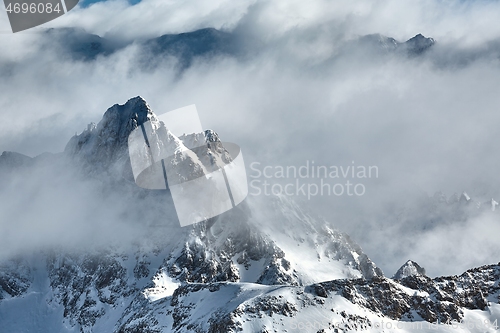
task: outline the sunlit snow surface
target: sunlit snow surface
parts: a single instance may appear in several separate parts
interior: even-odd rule
[[[162,271],[153,277],[153,283],[156,285],[152,288],[148,288],[144,290],[143,294],[149,301],[153,302],[159,299],[171,296],[177,287],[180,286],[180,283],[170,277],[163,271]]]

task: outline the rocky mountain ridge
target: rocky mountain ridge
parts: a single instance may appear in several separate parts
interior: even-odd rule
[[[182,229],[170,216],[175,210],[167,208],[166,192],[141,190],[127,178],[130,174],[127,140],[129,133],[148,120],[159,131],[168,131],[141,97],[136,97],[121,105],[115,105],[108,109],[99,124],[91,124],[82,133],[71,138],[63,154],[45,155],[32,159],[16,153],[4,153],[0,158],[2,172],[29,172],[42,164],[61,163],[77,170],[83,178],[96,179],[105,186],[107,193],[132,192],[129,207],[137,207],[131,216],[143,217],[132,221],[143,231],[131,242],[116,242],[85,249],[45,248],[35,253],[20,253],[0,262],[0,325],[8,330],[43,331],[49,329],[53,332],[166,332],[289,332],[299,328],[307,332],[325,332],[339,330],[376,330],[379,320],[428,323],[462,321],[478,311],[494,323],[499,299],[500,265],[485,266],[470,270],[459,276],[429,278],[417,263],[409,261],[398,270],[393,279],[386,278],[356,243],[328,222],[305,210],[285,196],[262,200],[251,196],[240,206],[214,219]],[[226,153],[216,132],[209,130],[180,137],[167,136],[172,144],[190,146],[205,140],[207,149],[201,149],[198,163],[205,164],[211,159],[202,160],[204,155]],[[456,202],[466,205],[471,199],[465,192]],[[34,319],[27,324],[21,319],[27,316],[27,310]],[[151,209],[161,210],[163,215],[147,215]]]
[[[8,173],[29,173],[45,164],[52,170],[51,163],[62,164],[64,168],[75,170],[78,184],[93,180],[97,191],[92,193],[108,205],[107,196],[126,201],[125,206],[131,207],[126,216],[139,232],[133,242],[116,241],[78,249],[54,246],[42,248],[35,253],[21,252],[0,262],[0,325],[14,329],[23,323],[15,319],[24,317],[22,307],[37,313],[27,330],[32,331],[46,330],[47,321],[53,323],[53,331],[78,330],[82,332],[109,331],[125,332],[132,331],[149,332],[157,331],[150,323],[161,322],[152,313],[143,313],[148,319],[132,319],[144,312],[134,310],[137,304],[156,312],[171,299],[178,288],[195,288],[247,285],[260,290],[266,286],[302,286],[332,278],[372,278],[384,275],[350,238],[337,230],[329,223],[304,210],[287,197],[265,198],[250,198],[238,207],[213,219],[182,229],[172,217],[173,207],[168,207],[168,191],[150,191],[138,188],[128,177],[130,169],[127,147],[127,136],[136,128],[149,120],[158,131],[163,127],[142,97],[136,97],[121,105],[115,105],[108,109],[99,124],[91,124],[80,134],[70,139],[63,154],[32,159],[6,153],[0,161],[5,167],[23,165],[23,168],[10,168]],[[205,140],[207,148],[200,151],[201,155],[226,154],[216,132],[209,130],[201,133],[180,137],[168,136],[173,144],[189,144],[194,140]],[[174,307],[165,310],[173,321],[172,327],[181,333],[187,329],[181,323],[186,309],[176,306],[173,300]],[[53,182],[62,170],[57,169],[49,175]],[[221,323],[213,319],[213,327],[221,327]],[[51,184],[45,190],[53,191]],[[150,211],[157,210],[162,213],[155,214]]]
[[[94,61],[100,57],[107,57],[135,43],[140,46],[141,51],[137,56],[138,62],[143,69],[154,69],[164,60],[170,58],[176,59],[178,69],[182,70],[190,67],[195,60],[201,58],[209,59],[224,56],[244,59],[261,51],[267,46],[257,37],[238,32],[224,31],[208,27],[178,34],[165,34],[151,39],[117,43],[110,39],[89,33],[80,28],[68,28],[50,29],[46,31],[43,41],[48,46],[54,45],[68,58],[78,61]],[[367,50],[374,53],[382,52],[393,53],[412,57],[421,55],[434,46],[436,40],[418,34],[404,42],[400,42],[393,38],[376,33],[341,42],[341,53],[358,49]]]

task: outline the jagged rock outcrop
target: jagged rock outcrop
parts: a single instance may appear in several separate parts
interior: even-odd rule
[[[404,50],[409,53],[407,54],[414,55],[419,55],[426,51],[430,48],[435,44],[435,40],[432,38],[428,38],[424,36],[421,34],[417,34],[417,35],[413,37],[404,43]]]
[[[393,319],[402,320],[417,320],[422,319],[428,322],[438,322],[445,323],[454,320],[460,321],[464,315],[464,309],[477,310],[485,310],[488,305],[492,303],[500,304],[500,264],[484,266],[469,270],[459,276],[440,277],[432,279],[421,273],[412,272],[395,280],[384,278],[375,278],[370,281],[362,279],[350,280],[340,280],[321,283],[312,286],[317,296],[328,297],[332,294],[339,294],[354,303]],[[410,265],[405,264],[403,268],[416,264],[412,261]]]

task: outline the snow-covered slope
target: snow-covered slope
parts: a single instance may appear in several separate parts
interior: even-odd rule
[[[492,265],[470,270],[461,275],[432,279],[422,276],[411,276],[398,281],[380,277],[369,280],[361,279],[343,279],[305,286],[273,285],[224,281],[220,282],[179,284],[172,281],[164,270],[159,270],[150,279],[140,265],[134,264],[137,258],[112,256],[103,252],[80,257],[52,255],[48,265],[31,258],[32,272],[23,272],[24,263],[14,270],[32,276],[33,284],[17,296],[6,295],[0,303],[0,324],[7,331],[50,332],[292,332],[334,332],[336,328],[343,331],[394,332],[428,331],[453,332],[458,328],[466,332],[493,332],[500,316],[499,295],[500,265]],[[11,278],[10,283],[22,283],[22,276]],[[165,255],[158,252],[156,260]]]

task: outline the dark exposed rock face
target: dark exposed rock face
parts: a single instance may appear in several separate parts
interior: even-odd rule
[[[102,119],[97,125],[93,123],[89,124],[86,129],[81,134],[73,136],[69,141],[65,148],[65,154],[76,162],[81,164],[81,167],[89,173],[93,173],[108,172],[108,174],[116,174],[121,176],[126,169],[130,169],[130,165],[128,151],[128,138],[130,133],[139,126],[147,121],[158,122],[156,117],[144,99],[138,96],[129,100],[123,105],[115,104],[106,111]]]
[[[370,281],[364,279],[331,281],[313,285],[314,291],[317,295],[326,298],[332,293],[338,293],[352,302],[393,319],[414,320],[419,319],[412,316],[412,309],[423,319],[429,322],[449,322],[454,319],[459,320],[463,318],[463,308],[485,310],[489,302],[499,303],[500,264],[471,269],[459,276],[441,277],[432,279],[424,275],[411,275],[398,280],[377,277]],[[410,288],[410,292],[404,288]]]
[[[179,62],[179,67],[182,69],[189,67],[195,58],[200,57],[213,57],[219,55],[237,55],[240,51],[240,42],[234,34],[210,28],[204,28],[193,32],[177,34],[169,34],[147,41],[143,46],[147,50],[146,54],[152,54],[161,59],[159,56],[164,57],[168,56],[175,57]],[[152,58],[148,57],[149,61]]]
[[[109,309],[116,309],[121,314],[113,332],[162,332],[166,329],[172,332],[245,332],[243,324],[248,321],[279,323],[284,317],[293,320],[305,309],[316,311],[327,311],[337,318],[314,324],[318,331],[332,329],[339,323],[347,330],[373,328],[373,320],[351,309],[333,306],[339,296],[374,315],[395,320],[437,322],[444,323],[463,319],[465,309],[484,310],[493,303],[500,303],[500,264],[485,266],[469,270],[459,276],[440,277],[433,279],[423,275],[413,275],[397,280],[380,277],[336,280],[305,286],[245,284],[225,281],[215,283],[216,277],[203,283],[184,283],[176,288],[171,295],[152,302],[143,296],[145,278],[134,278],[137,267],[151,267],[147,263],[156,260],[139,254],[135,257],[103,251],[85,255],[65,255],[47,254],[48,262],[40,264],[37,270],[45,266],[49,281],[52,297],[47,300],[50,304],[61,304],[64,311],[62,320],[68,325],[82,327],[81,332],[89,332],[101,320],[105,320]],[[35,275],[25,261],[17,260],[3,265],[0,280],[2,297],[10,299],[25,296],[27,290],[37,283]],[[208,316],[202,320],[198,318],[200,311]],[[127,267],[134,268],[130,272]]]
[[[105,314],[102,304],[116,306],[119,301],[137,291],[132,285],[127,284],[126,271],[117,258],[107,253],[102,252],[89,255],[72,255],[62,256],[50,255],[47,262],[47,270],[51,287],[55,296],[52,300],[62,304],[64,308],[63,315],[70,325],[93,326],[98,318]]]
[[[320,284],[321,287],[315,286],[316,293],[324,295],[327,292],[337,292],[347,299],[354,303],[393,319],[414,320],[420,318],[414,318],[411,313],[413,309],[422,318],[427,321],[432,322],[436,321],[445,322],[455,319],[461,319],[462,313],[456,304],[449,304],[445,305],[438,302],[434,302],[426,296],[419,296],[419,290],[415,290],[415,294],[411,295],[392,280],[385,278],[376,278],[371,281],[361,280],[350,280],[334,281]]]
[[[31,274],[31,270],[27,262],[19,258],[16,258],[11,260],[0,263],[0,300],[9,297],[14,297],[19,296],[23,294],[27,291],[31,284],[32,280]]]
[[[244,307],[243,312],[248,313],[254,314],[260,316],[266,315],[271,317],[275,314],[291,317],[298,311],[294,304],[282,299],[282,296],[268,296],[257,299],[255,303]]]
[[[242,296],[246,287],[239,284],[226,283],[194,284],[181,286],[175,292],[169,305],[175,308],[170,312],[174,320],[173,329],[176,333],[184,330],[196,332],[204,330],[190,315],[197,310],[197,303],[193,300],[210,298],[214,299],[219,295],[233,294],[227,301],[233,305],[215,309],[210,318],[209,332],[237,332],[244,331],[242,323],[252,320],[276,323],[270,328],[266,325],[262,331],[275,331],[282,332],[280,322],[285,318],[295,318],[305,309],[316,311],[328,310],[332,319],[319,322],[301,323],[307,332],[324,332],[335,329],[339,331],[362,330],[379,327],[373,320],[380,322],[386,318],[407,321],[421,321],[416,327],[424,327],[422,320],[432,323],[449,323],[463,319],[465,309],[481,310],[488,305],[488,297],[498,304],[500,265],[492,265],[470,270],[459,276],[443,277],[434,279],[424,276],[410,276],[398,281],[386,278],[376,277],[370,280],[362,279],[351,279],[330,281],[303,287],[281,286],[267,289],[253,296]],[[338,295],[373,314],[371,319],[358,313],[354,313],[347,307],[331,307],[332,301]]]
[[[418,34],[404,43],[404,47],[406,52],[411,55],[417,55],[421,54],[426,51],[430,48],[435,44],[435,40],[432,38],[427,38],[422,35],[423,34]]]

